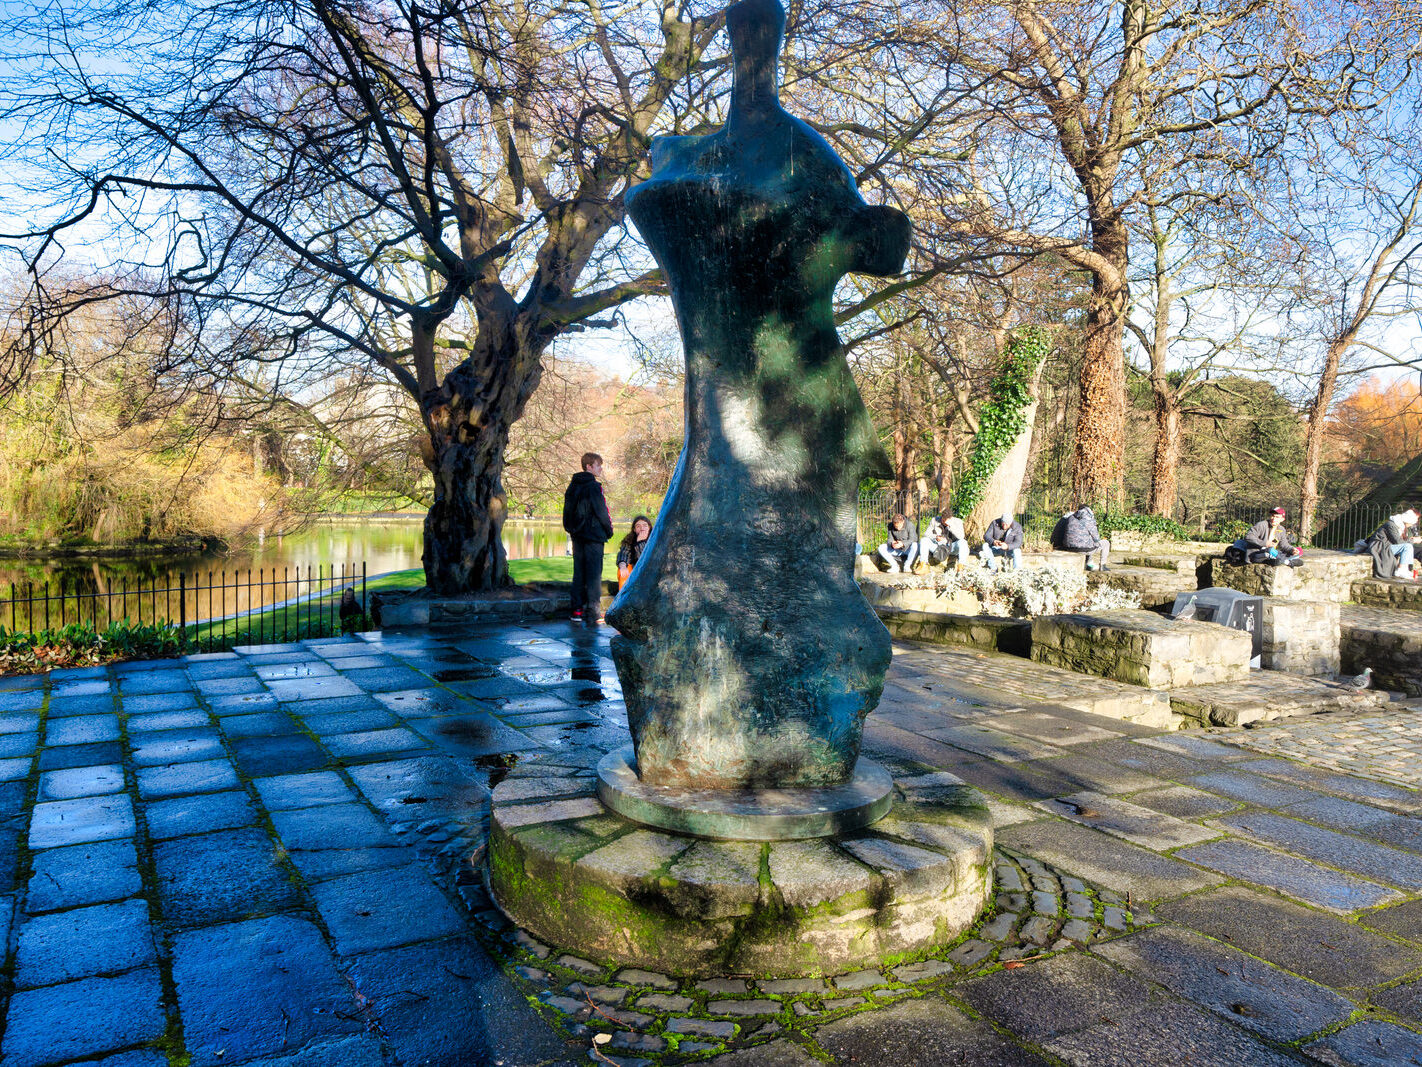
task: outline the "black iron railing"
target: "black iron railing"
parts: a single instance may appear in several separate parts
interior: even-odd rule
[[[51,634],[78,625],[100,633],[116,626],[170,628],[179,646],[198,651],[225,650],[239,644],[277,643],[370,628],[366,610],[366,564],[350,564],[295,568],[194,572],[147,579],[91,580],[83,584],[10,583],[8,599],[0,594],[0,629],[8,625],[9,633]]]

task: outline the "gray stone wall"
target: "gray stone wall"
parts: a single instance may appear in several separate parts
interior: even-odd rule
[[[1249,634],[1222,626],[1190,620],[1172,620],[1144,610],[1115,611],[1039,617],[1033,620],[1031,659],[1058,667],[1155,689],[1229,681],[1248,678],[1252,644]]]
[[[1352,586],[1352,601],[1367,606],[1407,610],[1422,611],[1422,582],[1404,582],[1370,578],[1366,580],[1355,581]]]
[[[1343,603],[1352,599],[1353,583],[1371,576],[1371,557],[1335,552],[1308,550],[1305,554],[1305,563],[1302,567],[1273,566],[1261,564],[1229,565],[1220,556],[1209,560],[1209,583],[1215,587],[1230,588],[1256,596]]]
[[[1335,674],[1340,669],[1340,605],[1334,602],[1294,600],[1267,596],[1263,600],[1261,665],[1267,669],[1305,675]]]
[[[1350,606],[1342,612],[1340,650],[1342,670],[1350,674],[1360,674],[1366,666],[1373,668],[1375,684],[1381,688],[1422,697],[1422,614],[1379,608]]]

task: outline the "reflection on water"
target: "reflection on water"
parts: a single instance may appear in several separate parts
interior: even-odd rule
[[[140,605],[137,588],[172,587],[172,594],[160,594],[157,615],[177,619],[180,573],[188,590],[185,617],[190,621],[218,617],[342,586],[342,579],[353,575],[358,583],[363,563],[366,576],[420,567],[423,548],[422,522],[348,522],[318,524],[296,534],[266,538],[255,544],[223,555],[217,552],[157,557],[52,558],[0,559],[0,625],[11,626],[10,586],[14,582],[18,599],[27,599],[27,586],[38,597],[47,584],[51,598],[65,590],[65,619],[73,621],[78,607],[86,619],[96,614],[101,626],[108,617],[153,620],[154,608],[146,593]],[[504,528],[504,544],[510,560],[564,555],[569,543],[565,532],[553,524],[510,521]],[[54,599],[49,606],[51,624],[58,624],[61,604]],[[212,588],[198,595],[191,591],[194,585]],[[44,626],[43,607],[36,621]]]

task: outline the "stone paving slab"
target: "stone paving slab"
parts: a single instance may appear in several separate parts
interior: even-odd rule
[[[1243,729],[1160,734],[1123,716],[1142,705],[1128,687],[972,649],[897,646],[884,702],[866,725],[866,750],[904,777],[962,779],[984,789],[1001,844],[995,911],[942,956],[829,982],[771,988],[738,978],[717,992],[667,976],[574,969],[578,946],[531,945],[494,914],[478,883],[489,786],[499,780],[566,783],[529,797],[570,802],[608,746],[626,744],[626,716],[602,631],[553,623],[383,633],[0,681],[0,857],[0,919],[13,908],[15,957],[0,1049],[6,1064],[55,1065],[78,1058],[115,1067],[155,1067],[173,1054],[198,1063],[316,1067],[440,1063],[589,1063],[595,1032],[611,1062],[673,1063],[682,1054],[723,1063],[1195,1063],[1406,1062],[1422,1029],[1421,748],[1414,707],[1394,702],[1363,715],[1333,713]],[[343,696],[314,684],[335,679]]]

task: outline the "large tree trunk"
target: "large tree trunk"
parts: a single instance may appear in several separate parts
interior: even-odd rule
[[[1177,497],[1177,475],[1181,452],[1181,414],[1177,399],[1164,381],[1155,384],[1156,438],[1153,453],[1149,510],[1153,514],[1169,517],[1173,514]]]
[[[1313,404],[1306,426],[1305,451],[1300,504],[1299,538],[1302,543],[1308,541],[1314,531],[1318,501],[1318,482],[1325,425],[1336,387],[1339,367],[1344,346],[1336,342],[1329,346]]]
[[[994,471],[979,503],[964,520],[970,537],[980,539],[987,526],[995,518],[1008,511],[1016,513],[1017,503],[1021,493],[1030,455],[1038,403],[1035,399],[1024,410],[1025,425],[1021,434]]]
[[[1125,225],[1118,220],[1097,223],[1093,227],[1093,250],[1106,260],[1110,267],[1093,271],[1092,291],[1086,317],[1080,378],[1080,401],[1075,432],[1076,452],[1073,476],[1074,494],[1079,504],[1099,505],[1117,497],[1123,474],[1125,410],[1125,382],[1123,337],[1126,297],[1127,235]]]
[[[449,373],[440,387],[427,391],[422,403],[429,438],[423,458],[434,479],[434,501],[425,519],[423,558],[427,589],[444,596],[491,589],[510,584],[501,533],[508,507],[502,479],[510,427],[520,416],[541,375],[540,350],[521,337],[512,317],[504,318],[502,328],[492,327],[492,316],[482,322],[473,355]],[[496,360],[509,368],[504,375],[489,374],[485,365]]]

